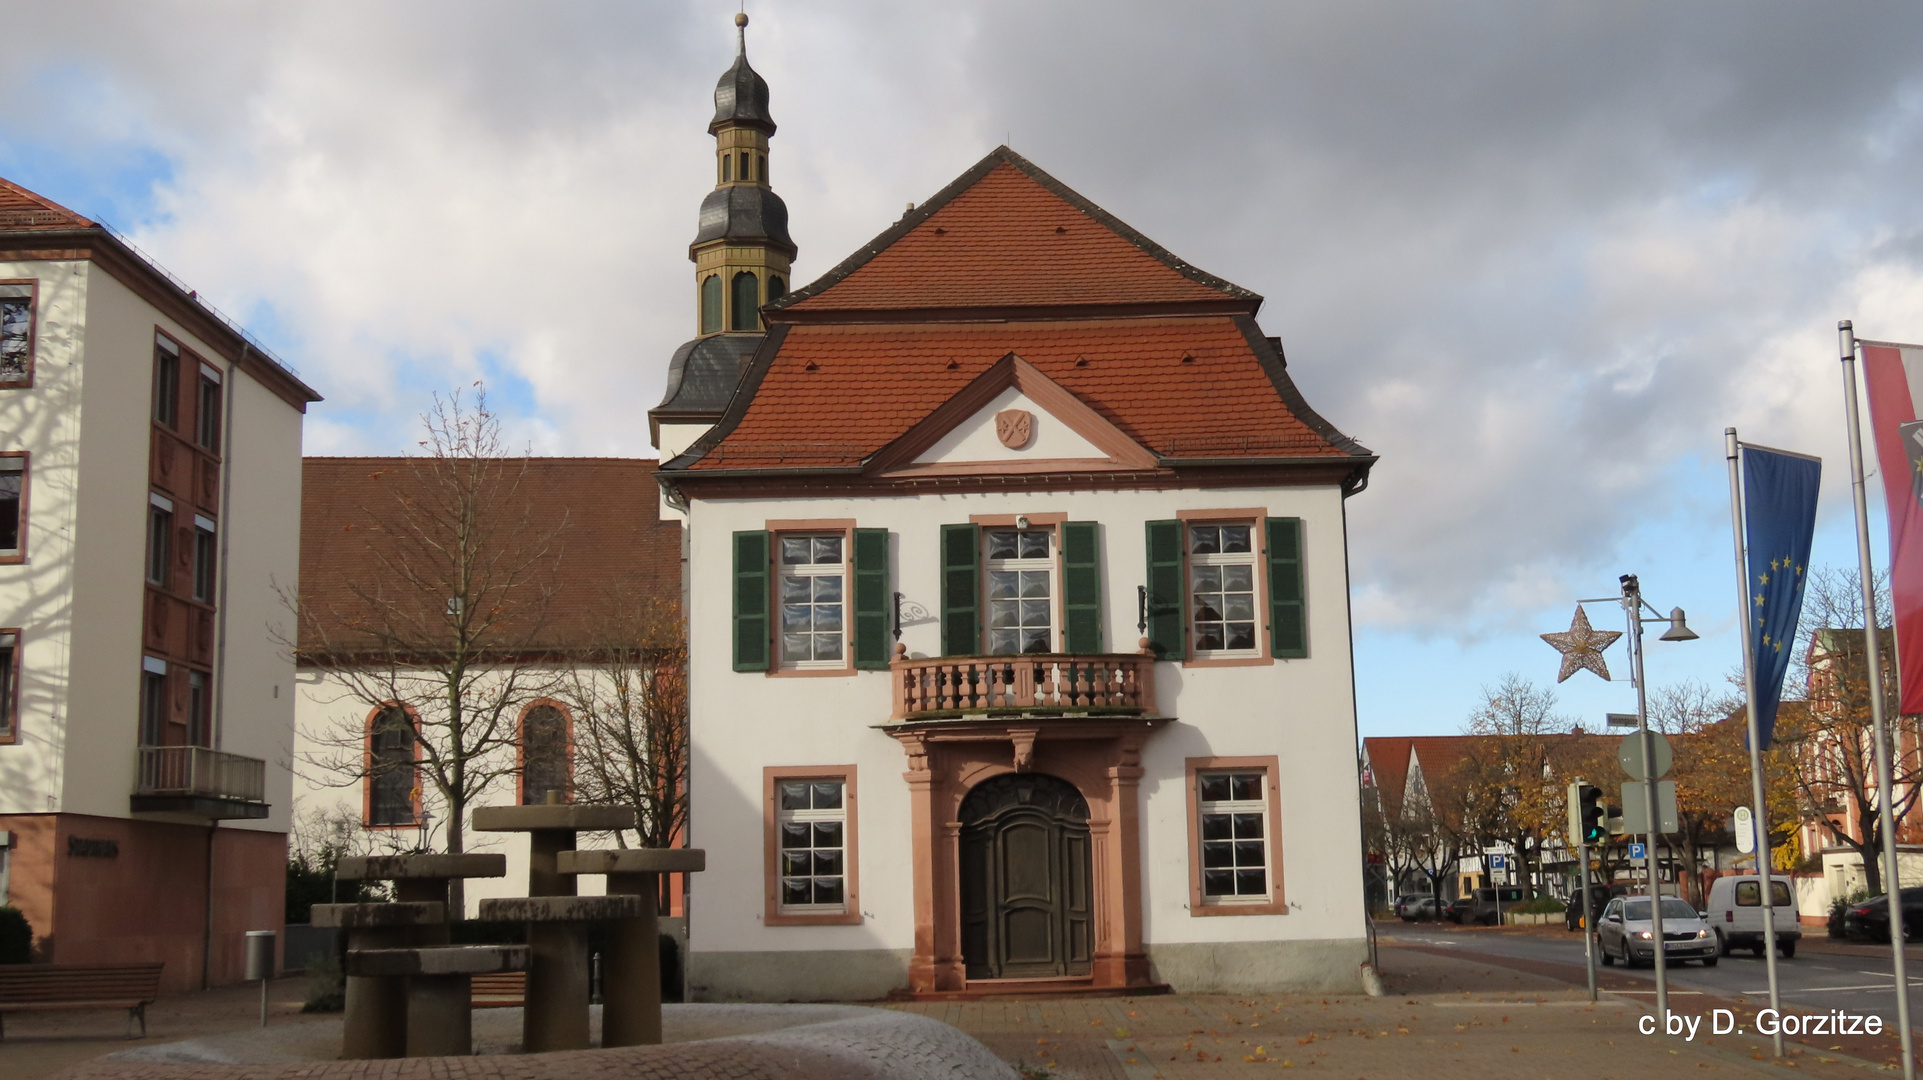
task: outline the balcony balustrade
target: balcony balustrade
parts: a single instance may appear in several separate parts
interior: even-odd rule
[[[932,718],[938,714],[995,711],[1135,713],[1151,716],[1155,710],[1153,653],[1113,654],[1047,654],[909,659],[899,651],[890,667],[894,682],[893,721]]]
[[[181,812],[219,818],[265,818],[265,761],[196,746],[143,746],[138,749],[138,770],[131,808],[136,812]]]

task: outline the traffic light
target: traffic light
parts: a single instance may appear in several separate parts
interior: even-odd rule
[[[1607,808],[1602,804],[1603,790],[1579,778],[1568,786],[1567,807],[1568,823],[1567,827],[1568,839],[1571,846],[1598,844],[1607,840],[1609,833]]]
[[[1581,835],[1583,843],[1592,845],[1606,841],[1609,834],[1607,824],[1607,808],[1602,801],[1604,791],[1599,787],[1583,784],[1580,788],[1579,809],[1582,828]]]

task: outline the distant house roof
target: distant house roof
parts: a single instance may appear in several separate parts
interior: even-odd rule
[[[3,178],[0,178],[0,229],[13,230],[43,229],[86,229],[96,227],[96,223],[65,207]]]
[[[679,527],[660,520],[653,460],[588,458],[503,459],[508,469],[526,468],[516,491],[517,506],[501,513],[501,520],[520,521],[522,512],[536,531],[562,525],[533,579],[535,588],[554,590],[542,630],[532,646],[565,651],[597,645],[611,600],[649,598],[678,606],[681,585]],[[355,640],[353,622],[367,613],[354,587],[378,586],[384,578],[381,555],[395,552],[395,541],[379,526],[399,521],[398,501],[433,499],[432,474],[416,468],[421,459],[398,457],[311,457],[303,459],[300,584],[301,603],[321,621],[319,628],[334,642]],[[317,648],[311,625],[303,623],[301,648]],[[397,598],[418,594],[390,578],[386,584]],[[436,598],[422,596],[421,603],[431,607]]]

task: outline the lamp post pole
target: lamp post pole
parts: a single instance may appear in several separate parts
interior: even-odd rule
[[[1663,926],[1660,883],[1658,872],[1656,840],[1660,827],[1656,789],[1654,741],[1648,727],[1644,673],[1641,608],[1643,603],[1636,574],[1622,575],[1622,604],[1627,619],[1632,679],[1636,691],[1638,735],[1642,751],[1644,796],[1646,813],[1645,862],[1649,884],[1652,940],[1658,1023],[1666,1030],[1669,1012],[1666,973],[1666,945]],[[1626,944],[1625,957],[1630,954]]]

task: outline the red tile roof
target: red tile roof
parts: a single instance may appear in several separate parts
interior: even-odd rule
[[[1195,270],[1010,152],[999,151],[949,189],[819,281],[779,306],[788,311],[1085,306],[1241,302],[1252,313],[1260,297]]]
[[[54,202],[0,177],[0,229],[14,231],[92,228],[95,223]]]
[[[505,460],[504,477],[526,465],[514,492],[515,508],[498,519],[512,526],[525,521],[541,532],[563,521],[551,551],[540,560],[530,591],[554,590],[535,646],[565,649],[594,645],[612,599],[654,598],[678,606],[680,594],[680,541],[678,524],[661,521],[653,459],[533,458]],[[395,551],[394,540],[379,526],[398,523],[397,501],[431,495],[431,473],[417,468],[420,458],[372,457],[311,457],[303,459],[300,586],[301,601],[323,619],[320,628],[335,642],[352,635],[351,624],[368,613],[354,589],[377,587],[385,577],[394,597],[410,595],[409,589],[384,572],[382,555]],[[303,624],[303,648],[313,647],[319,637]]]
[[[1215,457],[1345,456],[1351,445],[1302,406],[1292,411],[1238,318],[1216,316],[990,323],[907,323],[803,324],[787,327],[737,423],[695,469],[854,466],[897,438],[1011,351],[1021,357],[1151,451],[1168,456]]]

